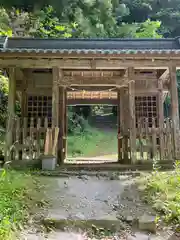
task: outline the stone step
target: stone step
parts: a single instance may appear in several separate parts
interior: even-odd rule
[[[110,233],[115,233],[124,230],[124,229],[123,225],[120,220],[119,220],[113,216],[107,216],[101,219],[69,219],[63,218],[56,216],[46,216],[48,217],[44,218],[43,223],[46,228],[54,228],[59,230],[64,231],[68,228],[69,229],[71,229],[75,231],[77,230],[81,230],[86,232],[89,231],[96,231],[96,229],[107,229],[105,230],[112,232]]]

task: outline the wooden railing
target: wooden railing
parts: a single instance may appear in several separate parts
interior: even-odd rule
[[[13,127],[14,125],[13,132],[13,145],[10,150],[11,154],[11,159],[19,160],[22,159],[35,159],[39,158],[41,154],[43,154],[44,150],[45,140],[45,135],[48,127],[50,127],[49,123],[48,118],[32,118],[30,119],[26,118],[20,119],[22,118],[17,118],[14,120]]]
[[[164,125],[159,127],[156,126],[155,119],[152,120],[152,125],[153,126],[149,127],[149,123],[147,119],[142,119],[138,122],[138,126],[136,130],[136,152],[134,153],[136,156],[136,162],[145,162],[154,160],[161,161],[166,161],[166,160],[170,161],[175,160],[175,154],[174,143],[172,123],[170,119],[165,119]],[[122,144],[121,153],[122,159],[119,160],[123,162],[123,163],[128,162],[130,162],[132,158],[130,154],[133,154],[131,150],[129,138],[129,133],[127,133],[121,138]]]
[[[136,130],[136,162],[140,161],[145,162],[153,160],[175,160],[175,153],[174,146],[173,131],[172,124],[170,119],[166,119],[163,126],[157,127],[153,118],[152,122],[152,126],[150,128],[147,119],[142,119],[138,123],[138,127]],[[14,121],[13,140],[14,143],[10,150],[11,154],[11,159],[36,159],[40,157],[40,155],[44,153],[45,137],[47,129],[50,125],[50,119],[48,122],[48,118],[31,118],[29,122],[27,118],[22,119],[17,117]],[[129,138],[129,133],[124,133],[124,136],[122,132],[119,136],[121,141],[121,146],[120,153],[121,157],[120,161],[124,162],[124,163],[128,162],[127,157],[131,162],[131,154],[133,154],[131,150]]]

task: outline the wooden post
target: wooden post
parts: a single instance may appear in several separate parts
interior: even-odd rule
[[[159,90],[158,95],[158,119],[159,135],[160,151],[160,160],[163,160],[164,158],[164,153],[165,155],[164,148],[164,135],[163,131],[164,127],[164,113],[163,100],[164,102],[163,95],[163,84],[162,79],[158,79],[158,92]]]
[[[7,161],[12,160],[9,158],[11,158],[9,150],[13,143],[13,126],[15,115],[15,106],[16,88],[15,70],[15,68],[10,68],[9,71],[9,85],[8,102],[8,109],[7,111],[8,115],[6,131],[6,138],[5,155],[5,161]]]
[[[64,134],[64,160],[66,159],[67,153],[67,144],[68,128],[68,116],[67,101],[67,89],[65,89],[65,96],[63,97],[65,97],[64,101],[65,101],[64,105],[65,103],[64,109],[65,107],[64,116],[64,122],[65,120],[64,125],[64,129],[65,127]]]
[[[129,69],[128,67],[128,78],[129,82],[128,86],[129,94],[129,117],[130,125],[129,123],[130,129],[130,142],[131,162],[134,163],[135,163],[136,159],[136,127],[135,110],[135,81],[133,79],[134,74],[134,70],[131,66]]]
[[[23,84],[23,88],[21,92],[22,96],[21,101],[21,116],[22,118],[27,117],[27,79],[25,75],[24,74]]]
[[[176,70],[176,66],[173,65],[169,67],[170,80],[170,84],[171,102],[171,116],[172,120],[173,134],[174,154],[174,158],[176,159],[178,154],[178,144],[177,139],[178,141],[179,123],[179,109],[178,94],[177,87]]]
[[[121,94],[122,92],[120,88],[117,89],[118,99],[118,110],[117,108],[118,112],[117,110],[118,118],[118,162],[121,162],[123,157],[122,154],[122,131],[121,133],[122,127],[122,112],[123,112],[121,107],[122,107],[121,101],[122,103],[122,98]]]
[[[59,106],[60,112],[60,117],[59,134],[59,143],[58,156],[59,164],[61,164],[63,163],[65,159],[64,160],[65,156],[65,145],[66,141],[65,136],[65,107],[66,109],[65,98],[66,96],[65,91],[66,91],[64,86],[60,86],[60,90],[59,88],[60,94],[60,102]]]
[[[122,100],[121,103],[122,110],[121,112],[123,115],[123,163],[125,164],[129,164],[129,143],[128,138],[129,140],[129,134],[128,130],[129,126],[129,107],[127,106],[129,102],[128,93],[128,91],[125,87],[123,90],[122,88],[123,94],[121,100]]]
[[[62,70],[57,67],[55,67],[52,69],[53,75],[53,79],[52,96],[52,127],[59,127],[59,120],[60,122],[59,113],[59,98],[60,100],[59,91],[59,84],[61,80],[62,76]]]

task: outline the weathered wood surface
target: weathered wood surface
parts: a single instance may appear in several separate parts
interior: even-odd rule
[[[15,106],[16,88],[15,70],[15,68],[10,68],[9,71],[9,86],[8,101],[8,105],[7,112],[8,116],[7,120],[6,135],[5,155],[5,161],[7,161],[11,160],[10,149],[13,143],[13,126],[15,115]]]
[[[169,60],[170,56],[168,54],[168,61],[167,59],[167,55],[162,55],[160,60],[157,55],[153,56],[152,54],[148,55],[143,55],[139,58],[138,55],[132,55],[132,57],[128,56],[124,56],[118,57],[116,54],[116,58],[111,58],[113,57],[109,56],[108,60],[106,55],[103,60],[103,55],[101,55],[101,59],[93,59],[92,60],[90,56],[83,59],[83,55],[78,58],[65,59],[53,58],[51,54],[51,58],[45,58],[40,57],[38,58],[36,53],[37,56],[30,58],[29,54],[27,57],[11,57],[13,56],[7,57],[0,57],[0,67],[7,67],[12,66],[10,67],[31,68],[51,68],[55,66],[60,66],[64,69],[124,69],[128,67],[134,66],[135,68],[144,69],[163,69],[168,67],[171,63],[179,67],[180,65],[180,59],[177,59],[177,55],[175,55],[175,58],[171,57],[171,60]],[[93,60],[93,65],[92,63]]]
[[[178,137],[177,133],[179,130],[179,106],[178,93],[177,86],[176,71],[176,67],[177,66],[173,65],[169,67],[170,81],[170,85],[171,103],[171,115],[173,127],[173,141],[175,149],[175,158],[177,158],[178,146]]]

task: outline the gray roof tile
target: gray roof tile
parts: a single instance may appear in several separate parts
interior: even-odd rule
[[[167,54],[172,52],[178,54],[180,53],[180,38],[168,39],[46,39],[24,38],[10,38],[0,37],[0,52],[5,52],[16,53],[14,52],[23,53],[23,52],[30,53],[55,53],[66,54],[64,53],[70,54],[74,53],[81,54],[89,54],[87,53],[96,54],[96,53],[103,54],[126,54],[147,53],[145,52],[151,53],[155,53],[159,54],[163,53],[167,53]]]

